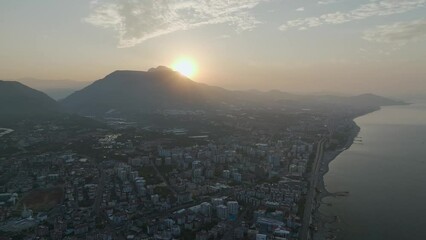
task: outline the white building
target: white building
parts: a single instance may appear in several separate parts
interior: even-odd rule
[[[216,207],[220,205],[223,205],[223,199],[221,198],[212,198],[212,203],[213,207]]]
[[[228,209],[227,207],[223,205],[220,205],[216,207],[217,215],[218,218],[222,220],[224,220],[228,218]]]
[[[239,182],[241,182],[242,178],[241,174],[239,173],[234,173],[233,176],[234,181]]]
[[[179,226],[177,225],[173,225],[171,228],[172,234],[173,236],[178,237],[181,235],[181,230]]]
[[[155,204],[159,202],[159,195],[157,194],[153,194],[155,195],[151,195],[151,201]]]
[[[156,158],[155,163],[155,165],[160,166],[161,166],[163,162],[162,158]]]
[[[193,170],[193,177],[196,178],[200,178],[202,175],[202,169],[201,168],[197,168]]]
[[[127,179],[127,174],[126,170],[120,168],[120,169],[117,170],[117,175],[119,179],[123,181]]]
[[[202,203],[201,204],[201,213],[205,216],[210,216],[211,214],[212,205],[210,203],[204,202]]]
[[[267,235],[263,234],[257,234],[256,236],[256,240],[267,240]]]
[[[195,169],[197,169],[202,167],[201,161],[197,160],[195,161],[193,161],[192,163],[192,167],[193,171]]]
[[[229,215],[236,216],[238,216],[239,205],[237,201],[228,201],[227,204],[228,211]]]
[[[138,177],[138,171],[131,171],[129,175],[130,179],[133,180]]]

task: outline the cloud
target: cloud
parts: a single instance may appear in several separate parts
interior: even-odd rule
[[[371,42],[386,43],[390,43],[400,45],[405,45],[409,43],[426,39],[426,20],[422,19],[423,20],[419,20],[408,22],[399,22],[389,25],[385,25],[377,26],[376,28],[368,30],[364,32],[363,39]]]
[[[335,3],[338,1],[336,0],[322,0],[317,2],[319,3],[317,4],[324,5]]]
[[[376,16],[384,16],[398,14],[403,13],[419,8],[426,6],[426,0],[370,0],[370,2],[362,5],[355,9],[351,11],[345,12],[340,12],[340,11],[332,13],[324,14],[317,17],[312,17],[293,20],[288,21],[284,24],[278,28],[283,31],[294,28],[300,30],[307,30],[305,29],[316,27],[327,24],[340,24],[353,21],[360,20]],[[326,1],[320,1],[324,4]]]
[[[222,35],[217,37],[216,39],[226,39],[231,38],[231,36],[226,34],[224,34]]]
[[[299,7],[301,8],[297,8],[296,11],[303,12],[301,11],[305,11],[305,8],[303,7]]]
[[[178,31],[193,29],[201,26],[215,24],[227,24],[234,27],[237,32],[254,29],[260,22],[255,17],[250,14],[250,11],[266,0],[170,0],[109,0],[105,1],[96,1],[92,9],[92,13],[83,20],[95,26],[113,30],[117,33],[119,41],[119,47],[131,47],[150,39]]]

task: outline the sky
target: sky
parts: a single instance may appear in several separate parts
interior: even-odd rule
[[[68,79],[79,81],[95,81],[115,70],[144,70],[161,65],[170,66],[179,59],[186,58],[192,59],[197,66],[197,73],[191,78],[195,81],[226,88],[243,90],[254,89],[264,90],[277,89],[290,92],[326,92],[355,94],[369,92],[385,95],[401,95],[409,93],[426,93],[426,0],[198,0],[42,0],[1,0],[0,5],[0,79],[38,78],[51,80]]]

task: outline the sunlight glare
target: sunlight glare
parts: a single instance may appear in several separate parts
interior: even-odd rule
[[[187,77],[193,77],[196,72],[196,66],[194,62],[192,60],[188,59],[184,58],[186,59],[180,59],[173,64],[172,69]]]

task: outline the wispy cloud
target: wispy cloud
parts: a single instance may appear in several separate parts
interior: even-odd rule
[[[418,41],[424,39],[426,40],[426,20],[422,19],[423,20],[419,20],[408,22],[400,22],[388,25],[382,25],[364,32],[363,39],[373,42],[385,43],[389,43],[401,45],[405,45],[411,42]]]
[[[403,13],[419,8],[426,6],[426,0],[370,0],[370,2],[362,5],[355,9],[347,12],[335,12],[321,15],[317,17],[311,17],[292,20],[288,21],[284,24],[278,28],[283,31],[290,29],[307,30],[305,29],[316,27],[327,24],[340,24],[353,21],[360,20],[368,18],[375,16],[384,16]],[[327,1],[319,1],[324,3]]]
[[[227,39],[231,37],[230,35],[224,34],[222,35],[217,37],[216,39]]]
[[[296,11],[302,12],[306,10],[305,9],[304,7],[299,7],[301,8],[297,8]]]
[[[237,32],[254,29],[260,22],[249,12],[261,3],[269,0],[202,0],[200,1],[190,0],[108,0],[95,2],[92,13],[84,20],[89,23],[102,28],[111,29],[117,33],[119,41],[119,47],[131,47],[150,39],[177,31],[193,29],[201,26],[215,24],[228,24],[234,27]]]
[[[322,0],[318,1],[318,4],[322,5],[333,4],[331,3],[335,3],[339,0]]]

